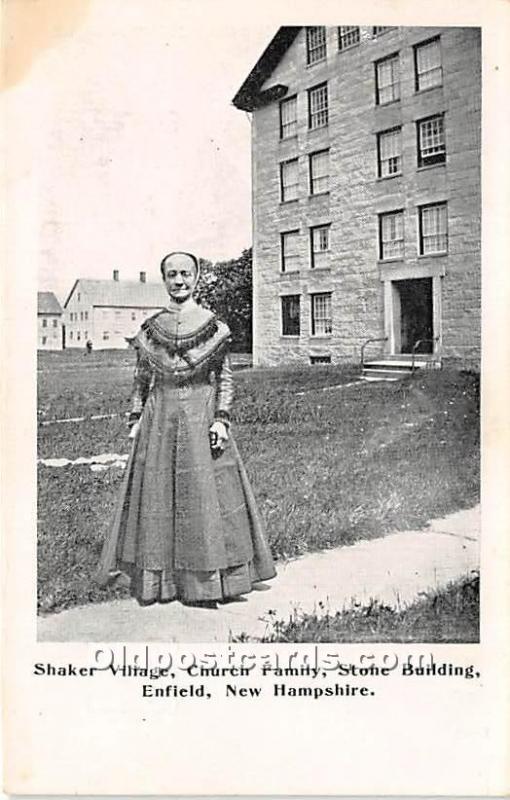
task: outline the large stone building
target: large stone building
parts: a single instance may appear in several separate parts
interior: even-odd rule
[[[480,177],[481,79],[480,29],[476,28],[404,27],[281,27],[234,98],[234,105],[252,114],[254,288],[254,363],[262,364],[358,361],[362,344],[369,338],[381,340],[368,346],[371,354],[433,353],[432,360],[450,359],[477,365],[480,355]]]
[[[53,292],[46,291],[44,292],[38,292],[37,301],[38,328],[37,335],[38,338],[37,345],[38,350],[62,350],[63,346],[63,334],[62,323],[63,311],[58,300]]]
[[[113,280],[102,280],[80,279],[76,280],[64,305],[65,312],[66,348],[85,348],[87,341],[91,342],[94,349],[105,349],[124,348],[128,346],[127,339],[135,334],[144,320],[167,305],[168,298],[164,283],[146,283],[146,272],[140,272],[140,280],[119,280],[119,270],[113,270]]]

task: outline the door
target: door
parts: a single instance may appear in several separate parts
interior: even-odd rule
[[[415,352],[420,353],[432,353],[434,348],[432,339],[433,335],[433,309],[432,278],[419,278],[421,279],[400,280],[395,282],[399,297],[400,315],[400,353],[412,354],[414,345],[420,342]]]

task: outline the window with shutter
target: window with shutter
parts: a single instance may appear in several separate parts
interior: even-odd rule
[[[448,249],[447,210],[447,203],[440,203],[419,207],[419,214],[420,255],[434,254],[439,253],[446,253]]]
[[[404,220],[403,211],[396,211],[379,215],[379,258],[382,260],[403,258],[404,254]]]
[[[317,293],[311,295],[311,333],[315,336],[328,335],[332,334],[331,293]]]
[[[308,90],[309,125],[309,129],[313,130],[322,127],[327,126],[328,122],[328,88],[326,83]]]
[[[442,68],[440,44],[439,38],[415,46],[415,88],[418,91],[442,85]]]

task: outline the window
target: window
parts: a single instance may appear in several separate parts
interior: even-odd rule
[[[390,177],[402,173],[402,153],[401,128],[396,128],[391,130],[380,133],[377,136],[378,170],[378,177]]]
[[[58,321],[57,319],[53,319],[53,327],[55,327],[55,329],[58,325]]]
[[[280,106],[280,138],[283,139],[289,138],[297,134],[297,96],[292,97],[281,101]]]
[[[87,320],[88,320],[88,311],[85,311],[84,314],[84,319]]]
[[[328,95],[327,82],[308,90],[308,127],[312,130],[322,127],[327,126],[328,122]]]
[[[400,99],[400,86],[399,63],[399,57],[397,53],[375,63],[376,75],[376,104],[381,105],[395,101]]]
[[[311,240],[311,268],[317,268],[323,267],[329,265],[330,233],[330,225],[322,225],[314,227],[310,228]]]
[[[42,320],[42,327],[45,328],[47,327],[47,320],[48,319],[44,318]]]
[[[403,211],[397,211],[379,215],[379,256],[380,260],[403,258],[404,254],[404,222]]]
[[[136,320],[136,313],[137,312],[133,311],[131,313],[131,320],[134,321]]]
[[[324,26],[306,27],[307,64],[310,65],[322,60],[326,59],[326,29]]]
[[[300,296],[298,295],[281,296],[281,309],[282,331],[283,336],[300,336]]]
[[[88,340],[88,331],[85,331],[84,336],[85,340]]]
[[[78,293],[77,296],[77,301],[80,302],[81,298],[81,293]]]
[[[69,336],[69,337],[72,341],[73,337],[73,331],[70,331]]]
[[[293,271],[299,269],[300,258],[299,251],[299,230],[292,231],[281,233],[281,268],[283,272]]]
[[[310,363],[311,365],[320,364],[331,364],[331,356],[329,355],[322,355],[318,356],[310,356]]]
[[[42,339],[42,344],[43,346],[46,345],[47,341],[47,337],[45,336],[43,336]]]
[[[76,337],[79,342],[81,339],[81,333],[79,330],[77,333],[77,337]]]
[[[446,152],[443,115],[438,115],[417,122],[418,160],[418,167],[445,163],[446,159]]]
[[[344,50],[355,45],[359,44],[360,38],[360,28],[351,26],[338,26],[338,42],[339,50]]]
[[[83,321],[83,312],[80,312],[80,320]]]
[[[103,340],[108,341],[109,339],[109,333],[108,331],[104,331],[103,334]]]
[[[416,91],[418,91],[442,85],[442,72],[440,43],[438,38],[419,45],[415,46],[414,50],[415,56],[415,85]]]
[[[419,207],[419,249],[420,255],[425,255],[433,253],[446,253],[448,248],[447,219],[447,203],[440,203]]]
[[[313,336],[330,335],[332,331],[331,300],[331,293],[318,293],[311,295],[311,332]]]
[[[298,199],[298,158],[281,163],[280,166],[280,193],[281,201],[285,202]]]
[[[309,155],[309,161],[310,194],[315,195],[325,193],[329,191],[329,150],[325,150],[315,153]]]
[[[373,26],[373,35],[375,36],[380,35],[392,29],[393,26]]]

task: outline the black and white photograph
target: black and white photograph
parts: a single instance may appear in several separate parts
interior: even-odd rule
[[[509,448],[508,244],[510,9],[504,0],[432,0],[428,3],[261,0],[259,5],[217,0],[7,0],[2,7],[5,235],[2,307],[4,354],[2,467],[5,790],[13,794],[153,796],[498,796],[508,791]]]
[[[153,36],[153,58],[132,94],[121,84],[118,111],[95,102],[92,115],[84,114],[95,82],[110,81],[99,56],[87,92],[69,95],[63,85],[45,135],[60,146],[47,160],[50,204],[44,210],[38,314],[38,632],[44,641],[473,642],[479,639],[479,516],[480,233],[481,29],[474,27],[364,26],[289,26],[249,31],[249,52],[224,49],[225,75],[214,82],[216,50],[209,51],[210,91],[197,92],[194,51],[186,31],[177,41],[164,25]],[[150,130],[141,83],[169,71],[168,99],[155,110],[157,134]],[[191,165],[195,152],[206,164],[202,183],[175,181],[171,165],[176,157]],[[175,50],[183,58],[178,90],[184,106],[171,103]],[[101,228],[96,241],[75,242],[83,219]],[[147,124],[147,145],[133,160],[128,122],[141,137]],[[158,199],[143,174],[158,171],[164,195]],[[69,205],[76,181],[89,190]],[[129,176],[129,197],[115,190]],[[59,180],[64,155],[67,181]],[[233,31],[218,29],[225,43]],[[113,219],[104,213],[114,199]]]

